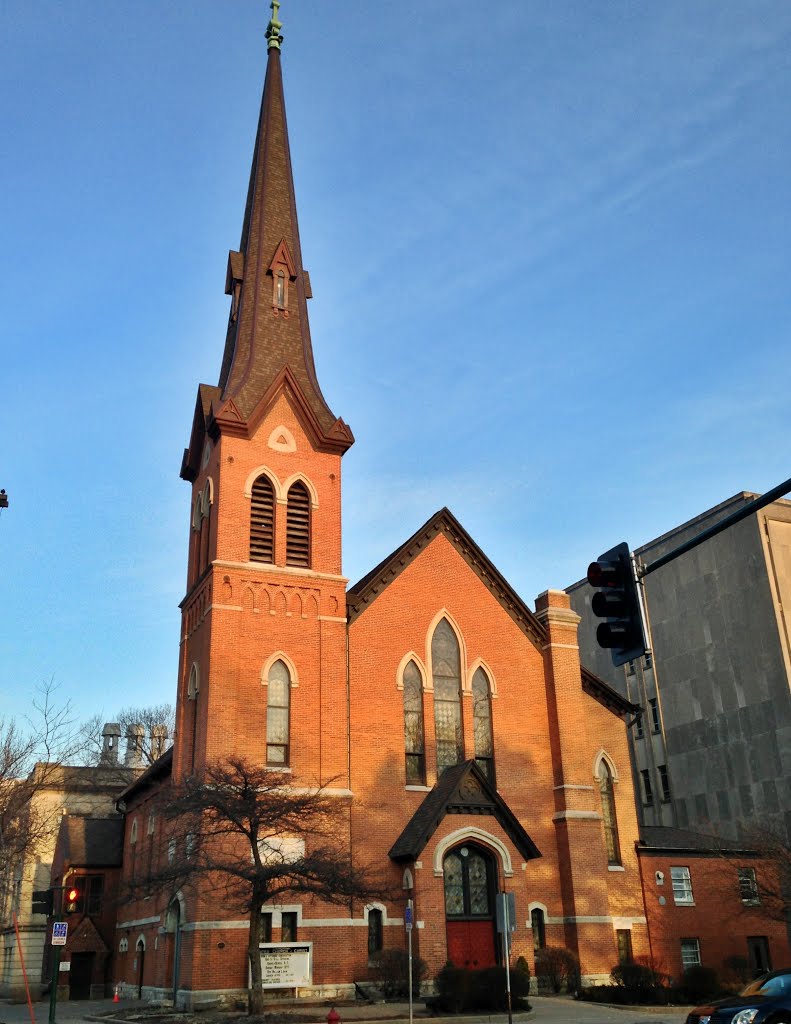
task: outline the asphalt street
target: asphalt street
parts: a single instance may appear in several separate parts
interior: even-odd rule
[[[595,1005],[558,997],[531,997],[533,1013],[515,1015],[515,1022],[529,1022],[533,1024],[640,1024],[684,1024],[689,1009],[669,1008],[619,1008]],[[106,1015],[116,1008],[111,1000],[65,1002],[57,1005],[56,1021],[61,1024],[93,1020],[99,1015]],[[341,1018],[352,1022],[375,1018],[378,1024],[387,1024],[389,1011],[402,1023],[407,1011],[407,1004],[372,1007],[340,1007]],[[30,1014],[26,1004],[0,1003],[0,1024],[31,1024]],[[454,1018],[464,1024],[473,1024],[477,1022],[506,1023],[508,1018],[504,1015]],[[45,1002],[36,1002],[34,1006],[35,1024],[47,1024],[49,1005]],[[418,1019],[438,1024],[450,1018],[428,1018],[418,1012],[424,1008],[419,1003],[415,1008]],[[326,1016],[326,1007],[315,1007],[317,1024],[323,1024]],[[140,1006],[134,1001],[122,1001],[117,1008]],[[284,1024],[288,1023],[288,1011],[283,1012]]]

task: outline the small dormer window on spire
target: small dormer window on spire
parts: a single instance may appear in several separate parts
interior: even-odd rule
[[[269,267],[269,272],[272,276],[273,282],[272,309],[275,316],[289,317],[289,283],[296,280],[296,269],[287,243],[284,238],[279,244]]]

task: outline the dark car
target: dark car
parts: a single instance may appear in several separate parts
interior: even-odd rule
[[[791,968],[765,974],[753,980],[737,995],[714,1001],[705,1006],[696,1007],[687,1017],[687,1024],[791,1024]]]

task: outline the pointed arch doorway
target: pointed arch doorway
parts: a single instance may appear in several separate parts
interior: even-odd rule
[[[492,966],[497,963],[497,952],[495,922],[495,895],[497,888],[497,875],[495,859],[490,852],[478,844],[466,842],[451,849],[445,857],[443,865],[447,946],[448,959],[458,967],[476,969]]]

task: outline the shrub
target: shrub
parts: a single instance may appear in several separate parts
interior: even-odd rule
[[[388,949],[379,952],[369,965],[369,971],[371,978],[381,990],[385,999],[408,998],[409,990],[409,960],[408,953],[401,949]],[[412,990],[413,998],[419,994],[421,982],[427,973],[426,963],[420,958],[413,955],[412,970]]]
[[[505,966],[495,966],[474,970],[461,969],[449,962],[442,968],[436,979],[437,997],[436,1004],[438,1008],[454,1014],[469,1010],[484,1011],[507,1011],[507,984]],[[514,968],[510,974],[511,985],[512,1007],[518,1010],[530,1009],[527,999],[529,993],[530,973]]]
[[[723,963],[723,979],[728,985],[739,988],[746,984],[752,978],[752,972],[749,961],[746,957],[738,954],[734,954],[726,958]]]
[[[699,1003],[717,996],[721,990],[717,972],[712,968],[701,965],[688,967],[684,972],[680,983],[680,987],[690,1003]]]
[[[536,975],[540,988],[548,989],[557,994],[565,988],[567,992],[577,992],[580,986],[580,971],[578,958],[572,951],[564,947],[556,947],[548,946],[536,952]]]
[[[664,975],[643,958],[638,958],[632,961],[621,963],[614,967],[611,972],[611,979],[619,991],[625,993],[625,1002],[644,1003],[654,1003],[658,1001],[658,994],[666,979]]]

